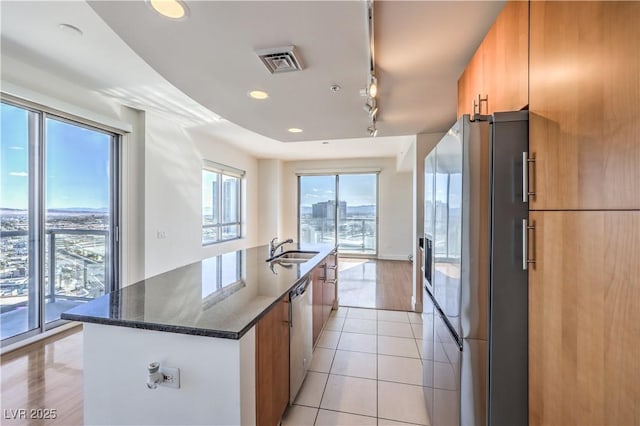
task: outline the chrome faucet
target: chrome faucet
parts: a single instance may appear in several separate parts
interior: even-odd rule
[[[271,258],[275,255],[276,251],[280,248],[285,244],[289,243],[293,243],[293,239],[291,239],[291,238],[279,243],[277,243],[277,237],[275,237],[271,240],[270,245],[270,258]]]

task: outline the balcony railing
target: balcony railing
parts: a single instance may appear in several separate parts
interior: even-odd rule
[[[18,330],[14,333],[10,330],[5,330],[6,314],[29,316],[27,327],[33,328],[39,296],[38,285],[45,286],[44,296],[47,308],[45,321],[49,322],[59,318],[59,313],[53,308],[55,304],[68,306],[73,303],[82,303],[105,293],[106,281],[109,276],[110,253],[108,249],[109,231],[93,229],[47,229],[46,233],[44,282],[40,283],[33,277],[34,265],[30,265],[30,248],[28,231],[22,230],[0,231],[0,248],[2,252],[2,259],[0,265],[0,312],[3,318],[2,338],[22,332]]]
[[[375,217],[351,217],[344,219],[338,219],[336,236],[336,224],[334,219],[330,218],[302,218],[300,221],[300,241],[310,243],[333,243],[337,237],[338,249],[344,252],[359,253],[376,253],[376,235],[377,229]]]

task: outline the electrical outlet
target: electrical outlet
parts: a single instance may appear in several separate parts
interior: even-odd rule
[[[167,235],[166,231],[158,230],[157,233],[157,239],[166,239]]]
[[[180,388],[180,369],[178,368],[166,367],[162,367],[160,370],[164,377],[164,380],[159,385],[169,387],[176,388]]]

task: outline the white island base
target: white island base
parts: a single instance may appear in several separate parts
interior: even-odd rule
[[[252,425],[256,423],[255,350],[255,325],[239,340],[172,333],[84,322],[84,425]],[[180,369],[180,389],[159,386],[155,389],[149,389],[146,384],[148,363],[159,361],[161,367],[174,367]]]

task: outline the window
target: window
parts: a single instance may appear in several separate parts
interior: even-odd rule
[[[205,165],[202,171],[202,244],[206,245],[241,238],[241,189],[244,172],[221,164],[205,161]]]
[[[59,315],[72,307],[102,295],[117,287],[117,249],[116,236],[118,213],[117,181],[118,135],[16,100],[3,100],[1,106],[1,120],[2,132],[0,186],[0,277],[1,335],[3,346],[63,324]]]
[[[375,255],[377,251],[377,187],[378,175],[374,173],[361,174],[304,175],[299,177],[298,240],[305,243],[324,243],[333,244],[337,242],[339,252],[357,255]]]

